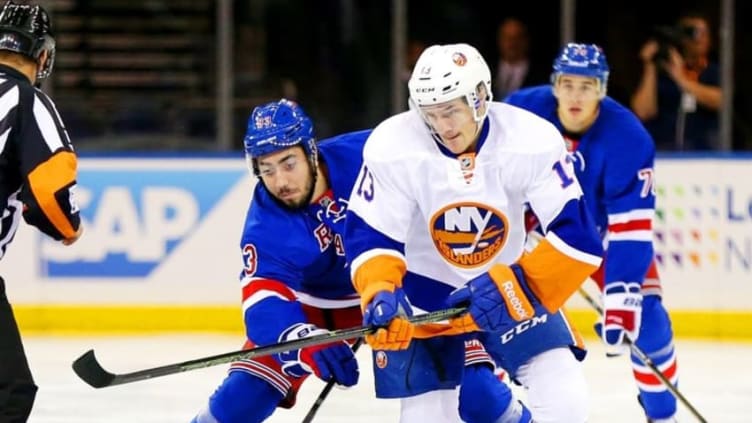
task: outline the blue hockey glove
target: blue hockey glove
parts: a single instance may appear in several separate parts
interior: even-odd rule
[[[381,326],[376,332],[365,337],[367,343],[375,350],[400,350],[408,348],[415,330],[415,326],[403,317],[412,316],[412,309],[403,290],[387,282],[377,283],[371,285],[362,295],[363,299],[370,297],[363,307],[363,326]]]
[[[641,322],[642,298],[640,284],[633,282],[628,283],[622,282],[608,283],[604,290],[603,299],[604,311],[601,322],[596,323],[595,328],[596,332],[603,340],[606,346],[606,351],[608,356],[620,355],[630,350],[625,343],[625,337],[632,342],[636,341],[639,334]]]
[[[534,306],[538,301],[528,287],[522,269],[519,265],[514,264],[510,266],[502,265],[495,265],[487,272],[471,280],[464,286],[452,292],[447,299],[449,306],[468,306],[468,314],[449,320],[452,326],[464,332],[470,332],[480,330],[491,332],[503,332],[515,326],[518,322],[532,318],[534,314]]]
[[[282,365],[282,371],[286,374],[293,377],[301,377],[312,373],[324,381],[333,378],[337,384],[345,386],[353,386],[358,382],[359,372],[356,358],[350,346],[344,340],[333,343],[308,347],[297,350],[289,351],[277,354],[277,359]],[[284,330],[279,339],[280,342],[289,341],[316,335],[328,333],[328,331],[307,323],[298,323]]]

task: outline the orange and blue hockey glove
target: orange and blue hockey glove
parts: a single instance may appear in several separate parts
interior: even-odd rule
[[[381,283],[377,282],[370,285],[361,298],[363,302],[363,325],[379,327],[376,332],[365,337],[367,343],[375,350],[400,350],[408,348],[416,327],[405,318],[413,315],[412,309],[403,290],[391,283],[385,282]]]
[[[535,307],[539,302],[527,285],[522,268],[517,263],[510,266],[504,265],[495,265],[487,272],[472,279],[464,286],[452,292],[447,299],[448,304],[453,307],[464,306],[468,307],[468,313],[449,321],[452,326],[464,332],[470,332],[479,330],[491,332],[504,332],[513,327],[519,322],[532,318],[535,314]]]

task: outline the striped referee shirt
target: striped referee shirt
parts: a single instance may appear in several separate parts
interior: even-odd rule
[[[77,160],[65,128],[52,100],[40,90],[32,86],[28,78],[14,68],[0,64],[0,209],[2,213],[0,220],[0,258],[2,258],[18,227],[21,217],[28,223],[56,240],[72,237],[76,232],[80,224],[79,210],[74,198],[76,179]]]

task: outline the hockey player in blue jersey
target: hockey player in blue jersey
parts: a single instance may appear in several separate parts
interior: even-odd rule
[[[266,345],[318,334],[323,331],[359,326],[362,321],[359,297],[354,290],[346,264],[342,237],[347,201],[362,162],[362,148],[370,131],[359,131],[316,142],[311,121],[297,104],[285,99],[258,107],[251,113],[244,142],[249,166],[258,180],[246,218],[241,243],[244,265],[241,273],[243,312],[248,341],[245,346]],[[313,374],[323,380],[334,379],[339,385],[350,386],[357,383],[359,374],[356,360],[349,345],[345,341],[232,363],[227,377],[194,419],[193,423],[255,423],[265,421],[278,406],[288,408],[294,405],[297,391],[308,375]],[[467,341],[464,356],[458,357],[476,377],[466,386],[467,405],[474,405],[480,392],[485,399],[493,399],[492,394],[511,398],[511,391],[493,374],[494,364],[479,342]],[[464,410],[448,407],[437,407],[446,413],[447,422],[457,423]],[[469,420],[470,423],[526,423],[530,420],[510,419],[500,420]],[[525,414],[524,406],[516,401],[509,408]],[[489,401],[482,405],[494,411],[500,406]]]
[[[355,284],[364,308],[364,324],[384,326],[366,339],[376,354],[374,370],[378,398],[399,398],[413,410],[415,421],[443,422],[435,405],[455,402],[463,369],[457,367],[463,336],[474,335],[511,376],[525,387],[532,418],[539,423],[582,423],[588,418],[587,386],[579,360],[585,353],[560,308],[601,262],[602,246],[594,224],[587,210],[561,135],[552,124],[524,110],[491,100],[491,73],[483,57],[470,44],[432,45],[420,55],[408,84],[412,109],[384,120],[373,130],[363,150],[363,167],[350,199],[345,227],[345,245]],[[469,312],[444,324],[413,326],[403,317],[413,312],[432,311],[449,306],[467,305]],[[542,219],[546,237],[532,252],[525,254],[524,211],[528,204]],[[467,395],[467,371],[458,395],[460,401],[473,394],[476,407],[467,413],[494,422],[488,405],[489,392],[475,391]]]
[[[632,112],[606,95],[609,68],[603,50],[594,44],[572,44],[565,45],[553,63],[552,84],[520,90],[507,98],[506,102],[529,110],[553,123],[563,134],[587,202],[607,246],[604,263],[594,277],[603,291],[604,320],[595,327],[610,353],[623,353],[628,351],[623,341],[627,337],[643,350],[675,385],[678,379],[671,323],[661,300],[661,287],[654,260],[652,222],[655,205],[654,182],[654,142]],[[639,399],[650,422],[673,422],[676,409],[676,400],[663,384],[636,356],[632,355],[632,367],[639,391]]]
[[[346,266],[341,234],[346,201],[359,168],[362,145],[370,131],[350,133],[316,143],[311,122],[298,105],[285,99],[258,107],[251,113],[244,142],[249,166],[258,180],[246,218],[240,245],[244,267],[240,275],[242,287],[242,307],[248,341],[244,347],[267,345],[318,334],[326,330],[357,326],[362,321],[358,297],[352,287]],[[313,374],[323,380],[333,379],[340,385],[351,386],[357,383],[359,375],[357,361],[348,342],[339,342],[232,363],[227,377],[193,421],[199,423],[239,423],[260,422],[271,416],[277,406],[289,408],[294,405],[297,391],[308,375]]]

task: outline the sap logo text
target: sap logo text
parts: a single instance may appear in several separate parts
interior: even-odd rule
[[[538,325],[547,323],[548,317],[547,313],[539,316],[535,316],[531,319],[523,321],[518,324],[513,328],[503,333],[500,337],[503,345],[510,342],[514,337],[523,333],[530,329],[534,328]]]
[[[47,244],[43,255],[48,259],[65,262],[74,260],[101,261],[110,253],[123,253],[129,261],[154,261],[162,259],[166,254],[168,241],[178,238],[190,231],[198,221],[199,213],[198,206],[191,193],[179,188],[156,187],[144,189],[137,200],[127,187],[112,187],[105,190],[91,220],[84,218],[83,223],[87,238],[96,240],[96,242],[80,242],[80,248],[53,248],[58,244]],[[78,197],[83,208],[87,208],[87,203],[91,196],[86,190],[79,188]]]
[[[45,239],[41,246],[42,269],[46,269],[48,277],[144,277],[160,265],[181,242],[198,228],[202,217],[215,206],[228,189],[243,175],[242,171],[194,171],[189,178],[184,172],[172,170],[158,171],[140,170],[136,176],[136,171],[91,171],[81,170],[76,196],[80,207],[85,236],[73,246],[65,247],[54,241]]]

